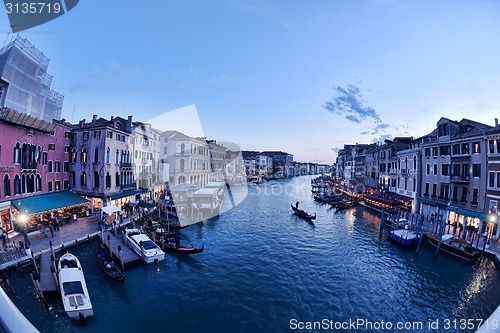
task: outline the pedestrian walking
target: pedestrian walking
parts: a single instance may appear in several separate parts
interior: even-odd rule
[[[0,228],[0,237],[2,238],[3,248],[5,251],[6,249],[6,234],[3,228]]]
[[[59,228],[60,225],[58,217],[56,215],[54,222],[54,227],[56,231],[57,231],[61,230]]]
[[[53,228],[52,224],[49,225],[51,236],[53,239],[54,237],[54,226]]]

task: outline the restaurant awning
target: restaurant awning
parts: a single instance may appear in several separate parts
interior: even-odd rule
[[[41,213],[58,209],[82,205],[89,203],[89,201],[70,191],[59,191],[30,197],[11,201],[12,207],[13,207],[20,212],[26,212],[29,214]]]
[[[136,195],[136,191],[125,191],[127,192],[118,193],[110,195],[110,200],[114,200],[130,196],[134,196]]]
[[[431,200],[423,198],[421,201],[422,204],[426,204],[431,206],[438,207],[442,209],[447,209],[449,205],[442,203]]]
[[[465,209],[459,208],[456,212],[457,214],[469,217],[475,218],[479,217],[480,213],[478,212],[473,211]]]
[[[393,192],[388,192],[388,197],[392,198],[392,199],[405,202],[409,202],[409,201],[413,200],[413,198]]]
[[[365,194],[365,199],[371,200],[390,206],[399,206],[403,205],[398,201],[393,199],[377,196],[378,195]]]
[[[102,211],[107,214],[110,215],[117,212],[121,212],[121,211],[118,207],[114,205],[112,205],[108,206],[102,207]]]
[[[446,209],[448,211],[455,212],[460,208],[453,206],[448,206]]]
[[[154,204],[149,203],[144,201],[139,201],[138,205],[141,207],[150,209],[154,208]]]
[[[480,220],[488,222],[492,222],[491,220],[493,216],[493,220],[496,221],[496,219],[493,214],[480,213],[479,218]]]

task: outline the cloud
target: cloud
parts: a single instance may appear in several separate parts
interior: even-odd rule
[[[390,134],[386,134],[382,135],[378,138],[374,138],[372,142],[374,143],[383,142],[387,139],[391,139],[392,137],[392,135]]]
[[[382,123],[366,131],[360,132],[360,134],[365,135],[376,135],[382,132],[384,132],[384,134],[389,127],[390,129],[390,125],[388,124]]]
[[[332,150],[332,151],[336,153],[337,153],[343,148],[335,147],[330,149]]]
[[[115,84],[127,80],[129,80],[135,77],[139,74],[139,71],[135,68],[128,67],[121,64],[116,60],[112,60],[104,69],[98,66],[94,67],[94,74],[99,78],[103,80],[108,83]]]
[[[242,86],[244,81],[240,76],[236,75],[227,75],[223,74],[212,78],[207,81],[208,85],[219,86],[226,84],[230,84]]]
[[[382,122],[381,118],[374,108],[365,105],[365,102],[358,86],[351,84],[344,87],[338,86],[334,89],[338,95],[325,102],[323,108],[332,113],[344,116],[346,119],[359,124],[366,119],[371,119],[378,123]]]

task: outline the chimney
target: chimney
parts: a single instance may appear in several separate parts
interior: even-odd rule
[[[80,121],[79,124],[80,128],[82,128],[86,121],[85,119],[84,119]]]
[[[126,131],[131,132],[132,126],[132,120],[133,116],[128,116],[128,117],[125,128]]]
[[[496,118],[494,119],[495,123],[495,127],[498,126],[499,122],[498,124],[498,118]]]
[[[93,119],[92,122],[95,123],[97,119],[98,115],[93,115]]]
[[[112,115],[110,119],[112,121],[114,118]]]

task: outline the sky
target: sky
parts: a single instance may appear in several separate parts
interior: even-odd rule
[[[235,143],[245,150],[280,150],[292,153],[296,161],[334,163],[337,150],[345,144],[372,143],[396,136],[421,136],[432,131],[441,117],[459,120],[466,118],[493,125],[494,119],[500,117],[500,1],[471,0],[411,1],[385,0],[358,1],[302,0],[150,0],[146,1],[116,0],[81,0],[75,8],[55,20],[19,33],[51,59],[48,72],[54,76],[53,88],[65,96],[62,117],[73,123],[96,114],[102,117],[133,115],[134,120],[146,122],[171,110],[195,105],[204,135],[211,139]],[[8,43],[15,35],[10,30],[7,14],[0,15],[0,43]]]

